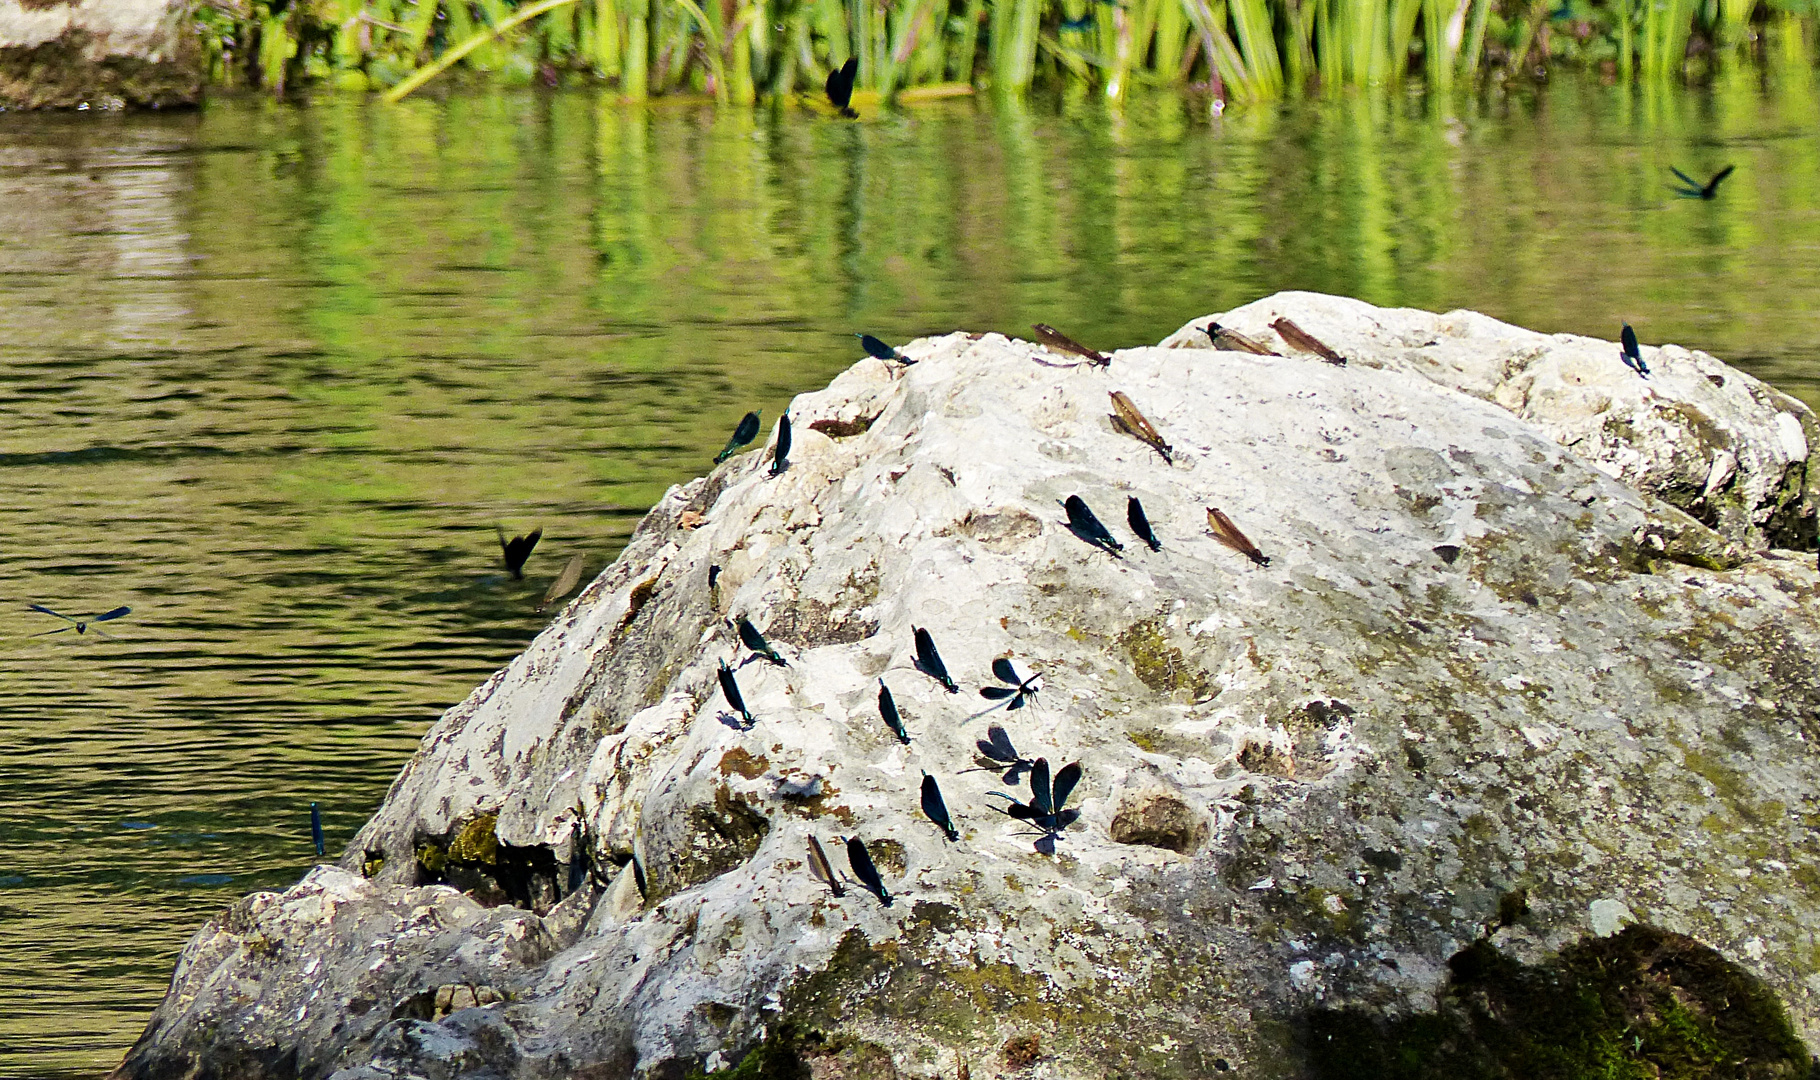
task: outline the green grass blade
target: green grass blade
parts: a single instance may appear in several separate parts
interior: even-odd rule
[[[413,57],[420,55],[434,26],[435,16],[439,7],[439,0],[417,0],[411,16],[403,22],[409,50]]]
[[[967,0],[963,15],[959,38],[954,49],[948,70],[950,77],[957,81],[972,82],[978,58],[979,27],[986,16],[984,0]]]
[[[1191,21],[1187,8],[1191,0],[1161,0],[1156,17],[1154,70],[1158,78],[1166,82],[1173,82],[1179,79]]]
[[[1615,0],[1616,16],[1619,33],[1617,63],[1619,81],[1627,85],[1632,81],[1634,70],[1635,44],[1633,36],[1634,17],[1632,0]]]
[[[1272,15],[1265,0],[1229,0],[1230,13],[1247,76],[1247,80],[1259,97],[1275,97],[1281,94],[1283,83],[1283,74],[1279,53],[1275,42]]]
[[[1548,15],[1551,5],[1550,0],[1532,0],[1520,23],[1515,44],[1509,55],[1506,69],[1514,75],[1522,72],[1535,40],[1538,30]]]
[[[727,101],[748,106],[756,101],[756,87],[753,74],[754,64],[753,34],[756,8],[748,8],[736,13],[734,24],[729,33],[730,39],[731,65],[724,71],[727,82]]]
[[[594,36],[591,45],[590,61],[602,76],[608,78],[620,77],[624,71],[623,44],[621,33],[621,14],[618,0],[595,0],[593,7]]]
[[[1378,15],[1382,6],[1379,0],[1340,0],[1345,16],[1341,28],[1342,38],[1347,41],[1349,55],[1348,74],[1353,85],[1364,86],[1383,79],[1384,32]]]
[[[1335,92],[1346,82],[1348,53],[1343,43],[1344,7],[1346,0],[1319,0],[1315,15],[1318,32],[1316,54],[1320,79],[1325,90],[1330,94]]]
[[[841,0],[816,0],[816,28],[827,45],[828,70],[837,69],[852,55],[852,29],[845,5]],[[825,78],[825,71],[820,74]]]
[[[1468,81],[1475,80],[1484,50],[1484,43],[1490,12],[1490,0],[1473,0],[1469,28],[1462,46],[1459,58],[1461,76]]]
[[[1199,34],[1213,66],[1233,97],[1242,100],[1257,100],[1264,95],[1252,81],[1243,57],[1225,30],[1226,4],[1210,7],[1205,0],[1185,0],[1189,16]]]
[[[622,95],[631,101],[643,101],[648,97],[650,73],[649,69],[650,43],[649,13],[651,0],[622,0],[626,8],[626,23],[620,72],[620,87]]]
[[[1313,44],[1315,21],[1318,0],[1285,0],[1284,14],[1288,32],[1285,44],[1284,66],[1286,84],[1299,89],[1305,87],[1316,70]]]
[[[718,29],[694,0],[675,0],[675,4],[690,15],[706,39],[705,55],[713,78],[716,99],[723,104],[727,102],[729,92],[725,68],[722,60],[724,49]]]
[[[896,22],[894,37],[878,86],[881,95],[886,99],[890,98],[899,85],[900,78],[917,44],[922,25],[933,6],[933,0],[910,0]]]
[[[1400,82],[1407,70],[1411,45],[1414,39],[1417,20],[1423,8],[1423,0],[1392,0],[1387,29],[1388,33],[1382,77],[1389,82]]]

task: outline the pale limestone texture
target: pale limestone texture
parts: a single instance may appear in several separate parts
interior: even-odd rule
[[[1564,334],[1544,335],[1465,310],[1441,315],[1408,309],[1379,309],[1349,298],[1294,292],[1277,294],[1219,316],[1193,321],[1163,342],[1168,347],[1206,348],[1205,325],[1214,320],[1289,355],[1296,355],[1269,326],[1283,315],[1306,329],[1318,325],[1322,340],[1357,365],[1409,372],[1502,406],[1607,473],[1687,511],[1729,538],[1755,549],[1770,543],[1811,547],[1815,539],[1814,484],[1807,468],[1808,448],[1820,435],[1811,412],[1788,396],[1706,354],[1671,345],[1641,347],[1647,379],[1625,366],[1615,342]]]

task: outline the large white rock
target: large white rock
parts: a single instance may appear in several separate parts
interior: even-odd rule
[[[1435,316],[1291,293],[1216,318],[1264,338],[1263,316],[1284,313],[1353,357],[1348,367],[1195,348],[1192,329],[1093,369],[992,334],[914,342],[907,371],[867,359],[791,407],[796,446],[781,476],[755,451],[665,495],[619,558],[519,657],[436,725],[342,861],[282,896],[253,896],[200,932],[123,1076],[170,1076],[204,1064],[250,1076],[673,1076],[730,1065],[762,1039],[808,1057],[818,1076],[991,1076],[1031,1059],[1050,1077],[1295,1075],[1305,1018],[1341,1004],[1389,1013],[1431,1008],[1453,957],[1507,914],[1496,945],[1531,962],[1617,925],[1605,911],[1706,941],[1782,995],[1802,1036],[1820,1035],[1813,815],[1820,814],[1813,556],[1761,550],[1761,538],[1813,535],[1784,415],[1812,440],[1808,410],[1710,358],[1651,349],[1648,385],[1618,365],[1615,345],[1543,338],[1469,314]],[[989,791],[1017,791],[976,750],[993,723],[1027,756],[1083,764],[1078,820],[1045,854]],[[1724,536],[1639,488],[1695,470],[1662,443],[1697,409],[1735,460]],[[852,884],[838,900],[806,868],[811,834],[846,871],[840,836],[867,839],[896,901],[888,907]],[[1034,706],[980,715],[991,659],[1007,654],[1046,677]],[[402,912],[450,895],[435,879],[523,907],[401,925]],[[1174,445],[1174,464],[1110,424],[1108,390],[1126,392]],[[1080,494],[1126,547],[1117,559],[1071,534],[1059,504]],[[293,910],[328,885],[357,892],[370,917],[306,920]],[[913,627],[929,628],[962,692],[950,695],[913,666]],[[1270,558],[1260,568],[1208,534],[1206,507],[1220,507]],[[961,834],[951,843],[918,810],[922,773],[936,775]],[[790,666],[753,661],[727,623],[743,615],[766,632]],[[756,722],[748,731],[730,712],[715,679],[729,661]],[[1139,497],[1164,546],[1152,553],[1124,525],[1126,498]],[[878,716],[878,681],[890,685],[914,741],[902,746]],[[496,962],[509,932],[527,941],[522,964]],[[242,1017],[250,986],[282,1007]]]

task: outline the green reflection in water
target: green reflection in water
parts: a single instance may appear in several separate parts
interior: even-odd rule
[[[596,572],[663,488],[699,473],[747,408],[778,412],[858,358],[854,329],[897,340],[958,327],[1016,332],[1043,320],[1102,348],[1154,341],[1187,320],[1283,288],[1312,288],[1434,309],[1468,306],[1538,329],[1611,335],[1626,316],[1648,340],[1702,347],[1814,400],[1820,143],[1812,82],[1731,72],[1703,94],[1569,82],[1472,106],[1355,96],[1230,114],[1211,125],[1174,98],[1138,95],[1115,117],[1082,100],[1024,107],[980,100],[935,104],[865,123],[668,103],[633,110],[587,94],[498,94],[375,108],[340,100],[300,109],[231,101],[178,117],[0,117],[0,559],[7,597],[85,611],[132,603],[115,639],[22,636],[43,627],[20,611],[0,647],[0,1074],[93,1073],[115,1062],[164,988],[178,948],[202,921],[244,890],[286,886],[309,864],[307,803],[321,802],[332,844],[351,837],[429,721],[517,651],[542,624],[530,610],[568,554],[585,551]],[[491,529],[545,528],[524,584],[503,578]],[[1702,174],[1730,161],[1740,169],[1714,203],[1671,198],[1667,165]]]

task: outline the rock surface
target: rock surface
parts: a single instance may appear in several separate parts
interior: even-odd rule
[[[1820,435],[1810,411],[1788,396],[1706,354],[1671,345],[1641,348],[1648,378],[1640,378],[1620,361],[1616,343],[1572,335],[1543,335],[1464,310],[1441,315],[1409,309],[1380,310],[1360,301],[1305,293],[1281,293],[1214,318],[1219,322],[1287,355],[1297,354],[1270,325],[1285,315],[1299,326],[1320,327],[1320,339],[1357,365],[1408,372],[1504,407],[1608,474],[1678,507],[1748,550],[1772,544],[1806,550],[1815,545],[1816,483],[1807,468],[1808,448]],[[1166,347],[1207,348],[1205,319],[1192,322],[1164,341]]]
[[[1652,348],[1648,383],[1621,366],[1615,344],[1532,334],[1476,315],[1393,311],[1311,294],[1283,294],[1214,318],[1269,343],[1281,314],[1351,358],[1347,366],[1198,348],[1200,319],[1159,347],[1121,350],[1104,371],[992,334],[915,342],[904,371],[869,358],[794,405],[791,466],[773,477],[767,452],[749,452],[666,494],[617,560],[518,658],[437,723],[343,858],[285,893],[249,896],[197,934],[123,1076],[498,1077],[868,1076],[1204,1077],[1341,1075],[1323,1046],[1433,1012],[1478,977],[1498,1002],[1610,954],[1639,967],[1713,948],[1676,970],[1723,974],[1793,1020],[1762,1043],[1798,1056],[1820,1036],[1820,689],[1814,556],[1765,548],[1813,537],[1808,409],[1705,355]],[[1031,759],[1082,763],[1077,822],[1046,840],[989,791],[1031,800]],[[839,898],[808,869],[811,835],[846,877],[845,836],[864,837],[895,901],[887,907],[849,878]],[[1045,676],[1034,703],[982,714],[995,656]],[[1108,390],[1124,391],[1173,445],[1173,463],[1111,424]],[[1065,525],[1060,502],[1080,494],[1124,547],[1121,557],[1089,545]],[[914,665],[913,627],[928,628],[961,692],[952,695]],[[1209,535],[1205,507],[1220,507],[1269,559],[1260,567]],[[918,810],[922,773],[936,776],[961,836],[952,843]],[[1740,999],[1655,974],[1669,1006]],[[756,660],[727,624],[745,616],[789,664]],[[1163,549],[1136,543],[1120,511],[1140,497]],[[731,663],[753,725],[730,710],[715,676]],[[881,679],[904,715],[906,746],[879,719]],[[990,725],[1002,726],[1021,763],[981,755]]]
[[[188,0],[0,0],[0,106],[8,109],[162,107],[195,104],[200,98],[203,83],[200,44],[190,24]]]

